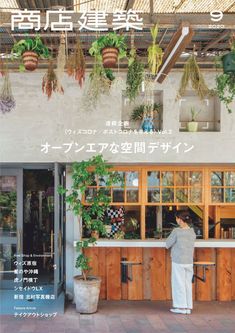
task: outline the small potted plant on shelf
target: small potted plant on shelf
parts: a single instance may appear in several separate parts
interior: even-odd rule
[[[187,124],[187,130],[190,132],[197,132],[198,128],[198,122],[196,122],[196,118],[197,116],[201,111],[202,110],[196,111],[194,107],[191,107],[190,111],[191,113],[191,122],[190,120]]]
[[[141,127],[144,132],[148,132],[153,131],[155,130],[153,122],[156,117],[159,113],[161,108],[161,104],[159,103],[155,103],[152,105],[148,105],[142,104],[134,108],[131,115],[131,120],[136,121],[141,121]]]
[[[221,60],[223,67],[223,74],[217,75],[216,78],[216,91],[219,98],[225,105],[229,113],[233,112],[232,111],[230,104],[232,103],[235,98],[235,37],[233,36],[230,40],[230,44],[231,52],[228,53],[223,56],[222,56]]]
[[[34,71],[37,67],[38,63],[38,58],[40,57],[44,59],[49,58],[50,54],[48,49],[43,43],[39,35],[32,39],[30,38],[23,39],[18,42],[14,44],[11,52],[14,56],[18,57],[22,57],[23,65],[20,66],[20,69],[25,69],[30,71]]]
[[[76,162],[72,164],[72,184],[71,189],[65,189],[60,186],[57,191],[61,194],[66,194],[65,199],[73,213],[79,218],[80,227],[82,223],[88,231],[97,230],[102,233],[105,229],[103,223],[103,219],[107,208],[109,207],[111,200],[111,193],[103,188],[97,189],[96,194],[91,198],[85,201],[84,197],[89,187],[94,185],[94,174],[97,179],[102,178],[106,178],[106,186],[108,187],[121,180],[118,173],[111,170],[111,166],[107,164],[101,155],[97,155],[86,161]],[[97,240],[93,237],[81,240],[77,242],[76,247],[78,254],[75,267],[81,270],[81,275],[75,276],[74,279],[74,297],[76,305],[76,310],[80,313],[93,313],[97,311],[98,302],[101,282],[101,278],[89,275],[89,272],[93,269],[90,265],[90,258],[85,254],[85,249],[95,244]]]
[[[98,239],[100,235],[106,235],[106,230],[103,220],[99,219],[93,219],[91,225],[91,237],[97,239]]]
[[[90,55],[97,57],[98,59],[102,59],[104,67],[109,68],[115,67],[116,63],[117,65],[118,58],[120,59],[126,56],[126,52],[127,46],[125,42],[125,36],[116,34],[115,32],[111,32],[103,36],[100,36],[97,40],[93,42],[91,47],[89,50]]]

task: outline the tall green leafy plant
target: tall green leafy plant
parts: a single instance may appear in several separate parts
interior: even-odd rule
[[[156,75],[162,62],[163,56],[163,52],[159,45],[156,43],[158,32],[158,25],[156,24],[155,26],[150,29],[151,34],[152,38],[152,45],[148,47],[148,64],[152,75]]]
[[[130,53],[127,76],[126,83],[126,96],[129,98],[131,102],[135,100],[135,99],[138,95],[140,91],[142,82],[144,78],[144,66],[137,58],[136,54],[135,49],[132,49]]]
[[[102,155],[92,156],[88,161],[76,162],[72,164],[72,184],[71,189],[64,189],[60,186],[57,191],[61,194],[66,194],[65,199],[69,206],[69,209],[72,210],[75,215],[79,217],[80,223],[82,223],[85,228],[91,231],[95,229],[102,233],[104,230],[104,218],[105,212],[111,201],[111,195],[108,189],[111,185],[120,181],[121,179],[118,173],[111,170],[112,166],[106,163]],[[84,249],[95,244],[96,239],[92,237],[77,242],[76,248],[79,253],[77,258],[75,267],[81,269],[84,280],[86,280],[91,269],[90,262],[90,258],[84,253]],[[85,195],[90,186],[99,181],[101,179],[105,179],[107,189],[103,188],[98,188],[95,194],[92,198],[84,200]]]
[[[225,74],[217,75],[216,78],[216,91],[219,98],[225,105],[228,112],[232,114],[232,110],[230,105],[235,98],[235,74],[229,74],[223,73]]]

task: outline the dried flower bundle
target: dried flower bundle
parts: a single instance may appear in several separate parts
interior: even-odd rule
[[[182,97],[185,93],[188,86],[191,83],[192,88],[195,90],[200,99],[203,99],[212,94],[212,92],[207,86],[205,82],[204,78],[196,61],[195,55],[191,55],[188,59],[184,66],[184,71],[183,75],[181,79],[180,88],[178,92],[178,98]]]
[[[75,52],[69,55],[67,63],[67,72],[69,76],[73,76],[74,77],[76,81],[78,81],[80,87],[82,87],[83,84],[85,80],[85,59],[82,48],[81,47],[80,41],[81,40],[77,39],[76,48],[75,47]]]
[[[56,72],[58,84],[61,88],[61,83],[64,73],[66,63],[65,46],[65,36],[62,32],[60,39],[60,44],[58,52],[57,63],[57,68]]]
[[[10,82],[9,75],[8,71],[4,71],[4,80],[2,88],[0,95],[0,111],[3,113],[10,112],[15,106],[15,102],[14,98],[12,94],[11,84]]]
[[[49,100],[53,92],[58,92],[63,94],[64,92],[64,90],[60,83],[59,85],[58,82],[57,76],[53,68],[53,65],[52,60],[50,63],[47,71],[43,78],[42,85],[42,90],[48,97]]]

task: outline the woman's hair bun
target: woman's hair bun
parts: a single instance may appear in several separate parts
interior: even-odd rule
[[[190,224],[192,221],[189,211],[185,210],[180,210],[176,212],[175,216],[179,218],[185,222]]]

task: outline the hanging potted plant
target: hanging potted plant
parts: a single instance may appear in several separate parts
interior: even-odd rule
[[[125,41],[125,36],[116,34],[115,32],[111,32],[107,34],[98,38],[97,40],[93,42],[91,47],[89,50],[90,55],[97,57],[98,59],[102,59],[103,65],[106,68],[112,68],[116,66],[118,59],[120,59],[126,56],[126,51],[127,47]]]
[[[150,132],[155,130],[153,121],[159,113],[162,105],[159,103],[154,103],[154,105],[150,105],[142,104],[134,108],[131,115],[131,120],[134,121],[141,121],[141,127],[144,132]]]
[[[32,39],[30,38],[23,39],[13,45],[11,52],[14,57],[21,57],[23,62],[23,67],[21,64],[20,69],[23,70],[25,69],[29,71],[33,71],[37,68],[38,64],[38,59],[39,57],[45,59],[50,57],[50,54],[48,49],[43,43],[39,35],[36,35],[36,37]]]
[[[228,112],[231,113],[232,111],[230,105],[233,101],[235,98],[235,40],[233,36],[230,41],[231,52],[225,55],[220,59],[222,63],[223,67],[223,74],[217,75],[216,78],[216,91],[219,98],[225,105]]]
[[[194,107],[191,107],[190,111],[191,113],[191,122],[190,120],[187,124],[187,128],[189,132],[197,132],[198,128],[198,122],[196,122],[196,118],[197,116],[201,111],[202,110],[196,111]]]
[[[230,39],[229,43],[230,47],[230,52],[222,56],[221,60],[223,65],[223,72],[226,74],[235,74],[235,35],[233,35]]]
[[[67,194],[65,199],[73,213],[78,216],[80,225],[80,227],[82,223],[86,230],[91,231],[95,229],[102,234],[105,230],[103,221],[106,209],[109,207],[111,200],[111,193],[103,188],[97,189],[96,194],[91,198],[84,200],[85,193],[88,191],[89,187],[94,185],[94,174],[97,182],[101,178],[106,179],[106,184],[107,188],[120,180],[120,175],[116,172],[111,171],[111,166],[107,164],[101,155],[97,155],[86,161],[83,161],[79,163],[75,162],[72,166],[72,186],[69,190],[59,187],[58,192],[61,194]],[[93,269],[90,265],[90,258],[86,256],[84,250],[90,246],[94,245],[97,240],[93,237],[79,241],[78,240],[76,247],[78,254],[75,267],[81,270],[81,275],[75,276],[74,279],[74,297],[76,305],[76,310],[80,313],[93,313],[97,311],[98,302],[101,282],[101,278],[89,275],[89,272]]]
[[[5,70],[3,70],[4,79],[2,88],[0,94],[0,112],[5,113],[10,112],[15,106],[15,101],[12,92],[11,84],[8,70],[3,69]]]
[[[185,95],[186,90],[189,86],[190,87],[195,90],[196,94],[198,95],[200,99],[204,99],[209,96],[213,94],[213,91],[208,88],[206,84],[203,76],[197,63],[196,58],[194,54],[192,54],[188,59],[185,64],[184,67],[184,71],[180,84],[180,89],[179,87],[177,98],[180,98]]]
[[[158,25],[156,24],[155,26],[150,29],[151,34],[152,38],[152,45],[148,47],[148,63],[150,71],[152,75],[156,75],[160,66],[162,63],[163,56],[163,52],[159,45],[156,43],[158,32]]]

